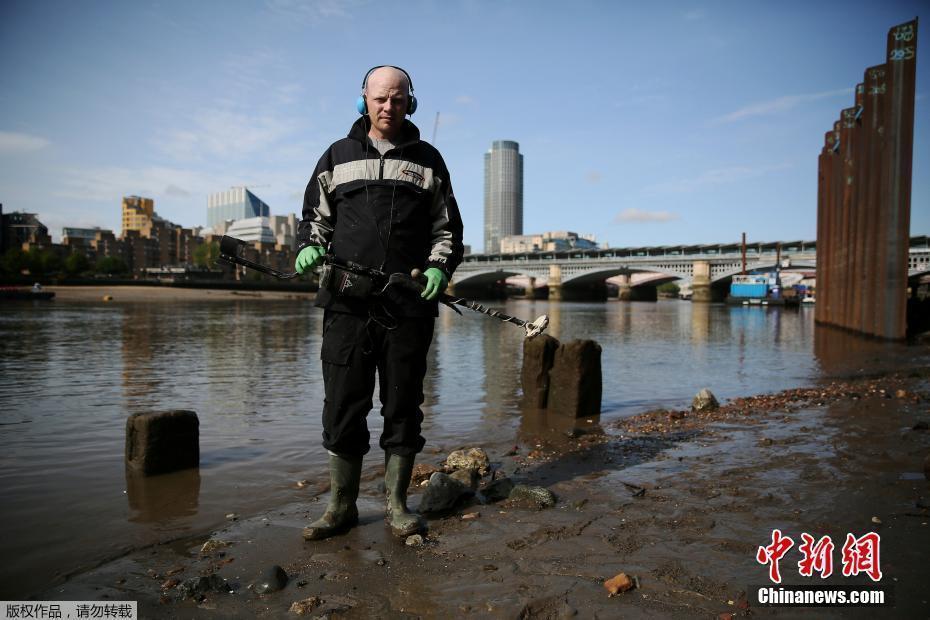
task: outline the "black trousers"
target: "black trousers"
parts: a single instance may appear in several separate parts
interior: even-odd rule
[[[434,317],[397,319],[397,328],[389,330],[365,316],[328,311],[324,313],[323,338],[321,352],[325,397],[323,412],[323,445],[329,451],[346,456],[360,456],[369,452],[369,434],[366,419],[372,405],[376,369],[379,379],[379,392],[384,429],[379,442],[381,449],[405,457],[419,453],[426,442],[421,434],[423,415],[420,407],[424,399],[422,386],[426,370],[426,360],[434,329]]]

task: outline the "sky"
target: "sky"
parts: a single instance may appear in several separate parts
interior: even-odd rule
[[[207,194],[246,184],[278,215],[301,212],[304,188],[325,147],[344,136],[358,115],[354,106],[365,72],[374,65],[396,64],[410,72],[420,107],[411,119],[445,157],[465,226],[465,243],[483,249],[483,156],[494,140],[517,140],[524,157],[524,234],[571,229],[614,247],[737,242],[744,231],[751,242],[816,239],[817,159],[825,135],[843,108],[853,106],[853,91],[867,67],[883,63],[888,29],[918,16],[925,25],[930,4],[925,1],[628,1],[576,2],[463,0],[387,2],[357,0],[103,1],[4,0],[0,5],[0,195],[3,210],[37,213],[57,242],[64,226],[110,228],[119,235],[121,198],[129,194],[151,197],[160,216],[187,227],[206,224]],[[912,195],[911,235],[930,234],[930,65],[918,52]]]

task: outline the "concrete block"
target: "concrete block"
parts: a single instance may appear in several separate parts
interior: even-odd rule
[[[199,466],[199,420],[195,412],[183,410],[142,413],[133,414],[127,419],[126,430],[125,458],[127,467],[145,476],[160,474]]]
[[[560,344],[558,340],[544,333],[531,339],[524,339],[523,346],[523,362],[521,376],[521,380],[523,392],[523,403],[525,407],[538,409],[546,408],[550,381],[549,374],[553,364],[555,353]]]
[[[548,409],[560,415],[572,416],[576,418],[599,415],[602,396],[601,347],[594,340],[575,340],[562,345],[556,350],[550,375],[548,402]]]

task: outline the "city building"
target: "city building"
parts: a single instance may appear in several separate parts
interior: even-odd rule
[[[269,226],[273,233],[277,244],[292,249],[296,249],[297,223],[296,215],[292,213],[286,216],[271,216],[268,218],[269,222]]]
[[[484,253],[500,253],[500,241],[505,236],[522,235],[523,229],[523,155],[519,153],[519,144],[513,141],[502,140],[493,142],[490,150],[485,154],[484,219]]]
[[[276,239],[274,233],[269,225],[269,217],[251,217],[253,218],[238,219],[231,224],[226,230],[227,235],[249,243],[276,244]]]
[[[269,206],[256,196],[244,186],[237,186],[225,191],[213,193],[208,196],[207,215],[207,227],[213,229],[214,234],[226,234],[220,231],[225,227],[227,221],[270,216]]]
[[[533,235],[514,235],[506,236],[501,239],[499,252],[503,254],[552,251],[564,251],[576,249],[597,249],[596,235],[582,235],[569,231],[552,231]]]
[[[141,197],[133,195],[133,196],[124,197],[122,201],[122,230],[124,235],[129,231],[140,231],[154,216],[154,203],[153,199]]]
[[[87,244],[96,239],[99,233],[112,234],[112,231],[103,229],[99,227],[91,228],[63,227],[62,232],[62,245],[68,245],[77,242],[83,242]]]
[[[50,247],[52,243],[47,227],[38,220],[37,214],[21,212],[14,212],[4,215],[0,204],[0,253],[14,247],[26,250],[31,246]]]

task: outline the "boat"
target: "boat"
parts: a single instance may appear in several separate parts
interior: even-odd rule
[[[734,275],[731,284],[729,294],[726,299],[727,303],[733,305],[756,306],[796,306],[800,305],[800,299],[793,288],[783,289],[779,284],[778,272],[756,274]]]
[[[55,292],[44,291],[41,286],[35,286],[30,289],[15,287],[0,287],[0,300],[9,301],[38,300],[50,300],[54,298]]]

